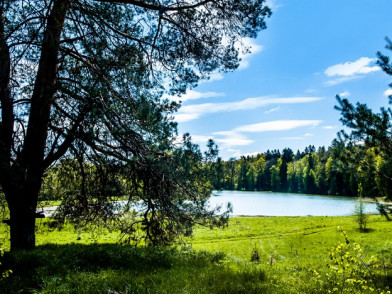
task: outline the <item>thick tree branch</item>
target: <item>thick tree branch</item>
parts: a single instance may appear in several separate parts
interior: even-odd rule
[[[160,11],[158,12],[162,13],[166,11],[178,11],[196,8],[202,6],[211,2],[215,2],[212,0],[207,0],[198,2],[194,4],[175,6],[174,7],[168,6],[157,5],[145,3],[144,1],[126,0],[96,0],[94,1],[112,3],[125,4],[129,4],[143,8],[151,10]]]
[[[9,48],[6,41],[4,26],[3,8],[1,5],[0,16],[0,99],[1,113],[2,115],[0,123],[0,181],[7,181],[9,174],[10,163],[12,144],[12,140],[14,120],[13,106],[10,88],[10,55]]]
[[[50,116],[50,111],[53,101],[53,97],[56,91],[58,54],[60,46],[60,38],[63,28],[66,14],[70,5],[70,0],[55,0],[50,14],[48,19],[43,41],[40,60],[31,101],[31,106],[28,127],[22,157],[22,162],[31,178],[34,179],[39,177],[37,187],[34,184],[34,189],[39,189],[40,183],[40,175],[44,170],[43,162],[47,136],[47,132]]]
[[[43,164],[45,169],[49,167],[53,162],[57,160],[65,154],[71,146],[75,140],[76,138],[76,134],[78,129],[81,125],[86,114],[89,110],[88,106],[82,111],[81,111],[75,121],[74,121],[73,125],[66,135],[64,135],[65,139],[60,146],[58,146],[56,151],[52,150],[47,156],[44,160]]]

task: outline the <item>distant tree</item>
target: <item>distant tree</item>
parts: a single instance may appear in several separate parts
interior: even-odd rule
[[[286,191],[288,190],[287,175],[287,167],[288,163],[292,162],[294,154],[292,150],[289,148],[285,148],[284,150],[283,148],[281,159],[282,159],[282,163],[280,169],[280,182],[281,180],[280,187],[281,191]]]
[[[248,188],[248,172],[249,168],[248,161],[246,157],[242,156],[240,161],[239,164],[239,169],[237,185],[237,190],[247,190]]]
[[[216,161],[212,164],[213,168],[213,173],[212,180],[213,178],[212,184],[214,188],[214,189],[219,190],[223,189],[224,185],[224,167],[221,156],[220,158],[219,156]]]
[[[276,164],[270,167],[271,179],[271,190],[274,191],[279,191],[281,188],[281,183],[280,172],[282,164],[282,159],[280,158],[279,157],[276,163]]]
[[[254,38],[260,30],[265,28],[265,18],[270,15],[270,9],[264,5],[264,0],[183,1],[95,0],[56,0],[50,1],[16,0],[1,0],[0,5],[0,181],[10,213],[11,249],[29,249],[35,247],[35,214],[44,172],[59,159],[66,157],[80,158],[96,166],[114,166],[129,174],[136,190],[146,204],[142,228],[153,243],[165,243],[171,240],[169,235],[182,232],[195,221],[192,216],[209,216],[202,208],[208,189],[197,186],[201,181],[185,179],[174,168],[193,178],[197,174],[202,155],[186,136],[180,146],[175,145],[176,125],[170,118],[179,105],[160,98],[165,91],[171,94],[181,94],[215,71],[231,71],[239,66],[239,51],[249,52],[242,39],[246,37]],[[102,212],[107,206],[108,194],[100,193],[95,207]],[[187,198],[194,200],[200,214],[184,204]],[[130,233],[136,229],[131,225]]]
[[[234,158],[230,158],[229,161],[228,161],[224,163],[225,169],[225,184],[224,188],[228,190],[234,190],[235,188],[235,180],[237,176],[236,173],[236,163]]]
[[[259,155],[255,164],[256,179],[255,188],[256,190],[260,191],[265,189],[265,186],[263,180],[263,176],[266,168],[266,164],[265,155]]]

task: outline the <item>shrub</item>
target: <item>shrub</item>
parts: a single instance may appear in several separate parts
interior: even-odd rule
[[[365,260],[361,246],[356,243],[352,243],[348,238],[345,232],[339,227],[339,229],[344,237],[345,241],[340,243],[337,247],[331,249],[329,254],[330,260],[327,265],[327,273],[321,274],[314,270],[314,278],[318,284],[321,292],[323,290],[327,293],[369,293],[390,294],[389,288],[382,285],[382,277],[387,276],[382,262],[375,256],[371,256],[369,259]]]

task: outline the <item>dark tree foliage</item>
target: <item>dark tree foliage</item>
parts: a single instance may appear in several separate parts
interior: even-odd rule
[[[152,243],[166,243],[172,240],[171,235],[182,232],[182,225],[194,224],[200,216],[207,214],[202,205],[207,193],[196,177],[202,156],[187,137],[181,145],[175,142],[176,126],[170,115],[178,108],[177,104],[161,99],[162,93],[181,94],[215,71],[232,71],[239,65],[238,50],[249,51],[243,44],[243,37],[254,38],[265,26],[265,19],[271,13],[262,0],[149,1],[129,0],[1,0],[0,5],[0,179],[10,213],[11,249],[33,248],[35,244],[35,214],[44,172],[63,157],[76,158],[81,169],[87,162],[104,173],[94,194],[95,204],[90,206],[86,187],[80,191],[80,195],[64,202],[72,206],[66,213],[82,213],[71,208],[78,205],[86,209],[96,208],[97,213],[89,213],[104,219],[102,210],[111,215],[107,200],[112,191],[98,191],[110,177],[111,171],[118,169],[132,182],[132,189],[146,204],[142,226]],[[184,199],[194,200],[200,214],[195,212]],[[192,175],[189,181],[180,176],[181,169],[185,176]],[[131,223],[129,231],[134,231]]]
[[[383,107],[378,113],[373,112],[366,104],[358,103],[354,105],[347,100],[337,96],[338,105],[334,108],[341,112],[341,122],[350,129],[350,134],[343,130],[339,134],[339,141],[345,145],[348,157],[346,161],[348,166],[353,163],[360,164],[361,169],[369,174],[371,179],[377,177],[379,182],[383,188],[378,190],[379,193],[392,199],[392,163],[392,109]],[[392,64],[388,56],[384,55],[378,51],[378,64],[386,74],[392,75]],[[392,51],[392,42],[386,37],[387,44],[386,48]],[[373,159],[377,157],[383,160],[377,163]],[[389,103],[392,104],[392,96],[389,96]],[[369,181],[365,184],[369,187]],[[392,87],[392,83],[388,86]],[[372,150],[373,154],[369,151]]]

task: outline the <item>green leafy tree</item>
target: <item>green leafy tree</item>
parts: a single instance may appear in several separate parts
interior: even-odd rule
[[[386,108],[382,107],[378,113],[373,112],[366,104],[358,103],[354,105],[347,100],[338,96],[336,97],[338,104],[335,108],[341,113],[341,120],[343,124],[349,128],[352,132],[341,131],[339,135],[339,140],[344,144],[351,157],[354,162],[360,163],[361,170],[367,170],[370,175],[376,173],[379,183],[383,182],[382,186],[387,187],[386,196],[391,200],[392,174],[391,164],[392,152],[392,139],[391,135],[392,127],[392,110],[390,107]],[[378,52],[378,63],[384,72],[389,75],[392,75],[392,64],[388,56]],[[370,164],[366,158],[368,155],[366,149],[376,147],[379,153],[383,157],[378,159],[378,165]],[[392,51],[392,42],[387,38],[387,49]],[[389,95],[389,103],[392,103],[392,97]],[[388,86],[392,87],[392,83]]]
[[[247,158],[243,157],[241,157],[238,168],[239,169],[237,185],[237,190],[247,190],[248,184],[248,173],[249,167]]]
[[[249,191],[254,191],[255,189],[255,170],[253,165],[251,165],[247,173],[247,181],[246,190]]]
[[[271,190],[274,191],[279,191],[279,190],[281,187],[281,183],[280,172],[282,164],[282,159],[280,158],[278,158],[276,165],[274,165],[270,168],[271,178]]]
[[[263,182],[263,177],[266,167],[266,163],[265,156],[260,154],[259,154],[257,158],[257,160],[255,164],[256,180],[255,186],[256,190],[260,191],[265,189],[265,186]]]
[[[280,188],[282,191],[286,191],[288,190],[287,173],[288,168],[287,166],[293,159],[294,154],[292,150],[289,148],[285,148],[284,150],[283,148],[281,159],[282,159],[282,163],[280,169],[280,182],[281,180]]]
[[[228,161],[224,163],[225,169],[225,189],[230,190],[234,190],[235,188],[236,176],[237,178],[236,171],[236,163],[234,158],[230,158],[229,161]]]
[[[79,158],[96,166],[119,168],[128,176],[146,205],[142,227],[151,241],[164,243],[171,240],[165,232],[180,233],[184,230],[183,224],[191,225],[195,220],[183,220],[186,215],[191,216],[194,210],[185,205],[184,199],[196,200],[200,217],[210,215],[201,208],[208,189],[198,186],[202,182],[196,178],[200,170],[199,166],[204,159],[188,138],[184,138],[181,146],[175,146],[176,125],[170,117],[179,105],[160,98],[165,91],[171,94],[182,93],[216,71],[231,71],[239,66],[239,50],[247,51],[242,38],[249,37],[254,38],[260,30],[265,28],[265,19],[271,13],[262,0],[185,1],[93,0],[63,0],[43,1],[21,0],[1,0],[0,5],[0,102],[1,112],[0,135],[0,179],[10,213],[11,249],[35,248],[35,214],[44,172],[59,159],[66,157]],[[95,195],[97,212],[107,207],[108,190]],[[186,181],[174,168],[192,179]],[[112,168],[101,168],[104,174]],[[159,223],[165,216],[168,221]]]

